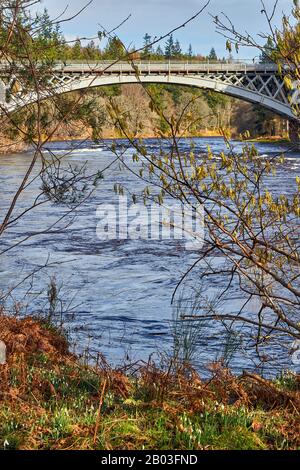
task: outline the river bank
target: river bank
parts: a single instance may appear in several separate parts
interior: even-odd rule
[[[15,141],[8,139],[0,135],[0,155],[6,155],[12,153],[20,153],[25,152],[29,150],[31,146],[27,143],[21,140]],[[44,139],[44,143],[49,142],[53,143],[58,142],[69,142],[81,140],[92,140],[92,133],[93,132],[89,131],[79,132],[71,135],[67,133],[63,133],[55,134],[52,138],[48,139],[45,135]],[[186,138],[218,137],[222,136],[221,132],[204,130],[196,135],[192,134],[186,134],[181,137]],[[122,137],[117,133],[111,130],[107,129],[101,133],[101,139],[121,139]],[[131,138],[148,139],[155,139],[159,137],[152,132],[136,135]]]
[[[0,155],[14,154],[26,152],[30,149],[30,145],[22,141],[13,141],[0,136]],[[51,143],[60,142],[69,142],[81,140],[91,140],[91,132],[83,132],[71,136],[63,133],[54,136],[47,141]],[[281,136],[265,136],[247,140],[247,142],[258,143],[268,143],[289,144],[290,140]],[[214,131],[204,130],[196,134],[180,136],[183,138],[209,138],[222,137],[221,131]],[[101,139],[121,139],[121,137],[114,132],[108,130],[102,133]],[[153,133],[145,133],[141,135],[136,136],[141,139],[158,139]],[[238,140],[239,136],[232,134],[232,140]]]
[[[204,381],[193,369],[166,362],[164,367],[157,367],[151,362],[140,362],[123,369],[112,369],[99,354],[96,365],[89,365],[87,359],[80,360],[70,352],[68,342],[63,332],[48,322],[31,318],[19,319],[8,317],[3,312],[0,318],[0,339],[7,344],[7,365],[0,367],[1,376],[0,401],[0,446],[6,450],[89,449],[125,450],[144,449],[167,449],[190,450],[230,449],[237,450],[298,449],[300,444],[300,420],[298,411],[300,400],[300,377],[289,374],[270,382],[252,373],[236,377],[228,370],[222,368],[220,364],[211,364],[211,381]]]
[[[287,145],[291,143],[290,139],[280,136],[262,136],[264,137],[260,137],[252,139],[247,140],[247,142],[267,144],[269,143],[271,144],[275,143],[280,144],[285,144]]]

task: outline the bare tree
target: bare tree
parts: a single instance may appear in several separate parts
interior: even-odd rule
[[[253,144],[245,144],[241,152],[237,152],[224,130],[223,135],[227,150],[215,155],[209,148],[207,153],[197,152],[192,144],[189,152],[181,150],[180,142],[183,135],[182,126],[190,126],[189,103],[180,116],[169,115],[166,109],[156,100],[155,96],[147,86],[146,91],[151,102],[151,110],[156,112],[165,123],[165,130],[157,136],[166,138],[170,142],[158,155],[149,152],[146,145],[130,135],[125,115],[121,120],[119,110],[111,102],[111,110],[116,124],[135,150],[134,161],[140,167],[132,170],[123,159],[123,164],[134,174],[145,182],[144,198],[151,198],[161,204],[169,196],[197,209],[199,204],[204,206],[206,227],[205,244],[196,262],[184,275],[175,292],[173,299],[175,303],[178,289],[198,267],[196,281],[199,285],[199,292],[205,291],[204,287],[219,284],[219,289],[213,298],[198,295],[196,304],[191,299],[192,309],[189,313],[186,303],[180,313],[181,321],[201,324],[206,321],[221,323],[227,333],[240,325],[262,363],[269,358],[263,352],[272,343],[284,347],[288,338],[300,339],[300,255],[299,251],[300,177],[296,177],[289,191],[276,187],[276,171],[284,166],[285,162],[282,155],[262,159]],[[286,86],[299,77],[298,49],[299,33],[299,5],[295,1],[294,18],[298,21],[295,27],[284,16],[282,31],[272,26],[276,5],[270,15],[263,9],[275,44],[273,60],[278,64],[279,73],[284,73]],[[229,26],[225,26],[218,16],[214,21],[223,34],[229,34],[227,46],[230,50],[234,41],[237,49],[244,45],[264,49],[251,36],[238,33],[228,18]],[[233,310],[232,299],[234,294],[239,297],[239,305]],[[157,194],[150,195],[149,188],[152,184],[156,188]],[[232,311],[223,308],[226,300]],[[295,119],[298,111],[295,104]]]
[[[73,126],[82,126],[87,124],[93,131],[91,137],[98,139],[101,135],[102,117],[96,118],[99,111],[95,107],[93,97],[89,97],[89,91],[93,84],[93,77],[84,92],[78,93],[61,94],[51,79],[55,75],[60,49],[66,45],[66,41],[60,31],[60,25],[79,15],[91,2],[87,3],[83,8],[73,15],[67,16],[65,9],[58,18],[51,19],[48,15],[32,12],[32,7],[39,7],[40,0],[5,0],[0,7],[1,32],[0,43],[1,77],[0,88],[1,102],[0,106],[1,128],[17,141],[24,141],[32,147],[32,159],[19,185],[13,189],[12,198],[0,224],[0,240],[7,232],[18,224],[22,226],[23,217],[31,211],[50,202],[65,205],[65,211],[62,216],[42,229],[27,235],[11,246],[0,248],[0,256],[15,248],[32,237],[51,232],[58,229],[63,230],[68,228],[72,222],[78,208],[92,195],[105,172],[114,162],[103,168],[99,168],[96,174],[89,174],[86,164],[79,168],[66,163],[66,159],[73,151],[66,151],[64,155],[58,155],[46,146],[62,127],[69,127],[71,134]],[[144,48],[130,51],[120,42],[120,57],[108,64],[107,69],[121,60],[128,61],[136,71],[133,57]],[[29,206],[24,208],[19,204],[20,198],[36,181],[40,181],[40,192],[36,195]],[[201,10],[174,29],[153,40],[152,46],[167,37],[173,32],[184,27],[202,13],[208,2]],[[102,27],[95,37],[117,38],[116,34],[120,24],[110,31]],[[1,300],[7,298],[7,293],[3,293]],[[115,161],[119,161],[122,156],[118,155]],[[48,259],[43,267],[50,265]]]

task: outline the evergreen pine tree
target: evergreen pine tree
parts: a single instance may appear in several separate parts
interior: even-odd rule
[[[160,45],[157,47],[156,54],[157,56],[162,57],[164,56],[164,53]]]
[[[81,43],[79,39],[77,39],[72,48],[72,59],[76,60],[80,60],[81,58]]]
[[[54,39],[61,40],[63,39],[63,36],[60,27],[59,23],[55,25],[53,23],[51,20],[50,16],[47,9],[45,8],[42,14],[38,15],[37,17],[38,17],[40,21],[42,26],[38,31],[37,37],[40,39],[51,40],[53,41]]]
[[[147,33],[146,33],[143,39],[144,42],[143,45],[144,50],[143,48],[142,58],[148,59],[152,53],[153,51],[153,49],[151,43],[152,39],[150,35]]]
[[[216,52],[213,46],[208,57],[209,60],[212,61],[217,61],[218,59]]]
[[[89,42],[85,48],[84,53],[85,57],[89,60],[96,60],[100,58],[99,50],[96,45],[94,41],[93,40]]]
[[[174,44],[172,56],[176,58],[180,58],[182,55],[182,50],[180,45],[179,40],[176,40],[175,44]]]
[[[171,59],[173,55],[174,51],[174,42],[173,35],[171,34],[166,43],[165,50],[165,55],[166,59]]]
[[[263,51],[260,56],[260,63],[272,63],[272,56],[275,50],[275,48],[273,40],[271,37],[269,37]]]
[[[113,37],[108,40],[108,43],[104,51],[103,58],[106,59],[121,59],[124,55],[124,47],[121,42],[117,37]]]

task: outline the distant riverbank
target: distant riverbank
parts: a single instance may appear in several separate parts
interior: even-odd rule
[[[258,137],[253,139],[249,139],[248,142],[259,143],[269,143],[288,144],[290,143],[290,139],[279,136],[264,136],[262,137]]]
[[[15,141],[6,138],[0,135],[0,155],[25,152],[29,150],[31,145],[21,140]],[[87,131],[79,134],[70,135],[66,133],[60,133],[52,137],[48,142],[61,142],[65,141],[68,142],[82,140],[91,140],[91,133]],[[290,143],[289,139],[278,136],[263,136],[247,140],[248,142],[259,143],[271,143],[286,144]],[[206,129],[196,134],[187,134],[180,137],[184,138],[207,138],[222,137],[222,132],[215,130],[209,130]],[[109,130],[105,130],[102,134],[101,139],[122,139],[123,137]],[[142,135],[134,136],[135,138],[148,139],[155,139],[159,138],[152,133],[145,133]],[[233,140],[238,140],[238,136],[233,134]],[[45,142],[47,139],[45,136]]]

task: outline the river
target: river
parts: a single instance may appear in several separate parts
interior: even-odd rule
[[[47,309],[47,290],[51,277],[55,277],[57,284],[60,288],[59,297],[63,302],[66,324],[76,348],[82,351],[87,348],[94,353],[101,351],[112,364],[142,359],[147,360],[150,354],[160,351],[170,351],[172,346],[171,323],[173,311],[170,301],[175,287],[181,277],[196,259],[196,253],[185,249],[182,240],[101,240],[96,235],[97,219],[96,210],[100,206],[118,201],[113,187],[117,183],[122,184],[129,192],[134,193],[143,188],[143,184],[128,171],[121,170],[118,165],[113,165],[105,174],[94,194],[77,209],[75,218],[72,222],[69,215],[66,220],[71,224],[63,229],[65,221],[52,229],[50,233],[31,236],[36,232],[42,231],[66,212],[66,207],[48,202],[25,215],[21,223],[17,223],[8,230],[1,240],[1,251],[8,250],[1,258],[0,273],[0,291],[5,292],[14,287],[7,304],[10,309],[16,300],[21,312],[26,314]],[[79,165],[86,163],[88,172],[93,173],[106,166],[113,159],[113,155],[103,144],[97,145],[91,142],[59,142],[48,145],[50,149],[60,155],[74,147],[73,153],[66,157],[66,164]],[[33,152],[0,156],[0,187],[1,203],[0,214],[2,218],[13,193],[25,172]],[[296,175],[300,173],[300,153],[288,153],[285,163],[278,172],[272,187],[286,193],[292,190]],[[211,331],[199,348],[197,355],[198,364],[204,364],[216,358],[220,349],[218,331]],[[197,152],[205,151],[208,144],[214,153],[226,148],[221,138],[200,138],[194,140]],[[16,208],[16,214],[33,201],[39,191],[40,181],[35,179],[22,196]],[[288,151],[284,145],[258,143],[257,148],[264,157]],[[238,371],[253,365],[250,358],[240,356],[233,360],[233,368]],[[21,280],[47,262],[49,268],[39,271],[18,287]],[[151,139],[146,141],[149,148],[154,152],[159,149],[161,142]],[[30,235],[26,242],[10,251],[9,249],[15,242]],[[281,366],[289,367],[291,362],[287,359],[279,361]],[[189,140],[180,142],[182,149],[188,149]],[[235,142],[238,151],[242,143]]]

